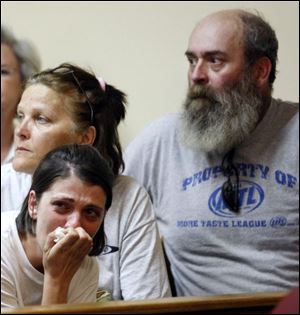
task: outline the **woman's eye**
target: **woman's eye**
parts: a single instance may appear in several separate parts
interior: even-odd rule
[[[103,211],[101,210],[96,209],[92,208],[87,208],[86,211],[85,210],[87,216],[92,219],[97,219],[102,217]]]
[[[53,202],[52,204],[57,212],[59,213],[63,213],[67,211],[68,211],[69,207],[67,203],[58,201]]]
[[[52,204],[55,206],[61,208],[61,207],[65,207],[65,203],[58,201],[57,201]]]
[[[36,119],[37,122],[43,124],[50,122],[49,121],[46,117],[42,116],[37,116]]]
[[[18,113],[16,114],[16,118],[19,122],[20,121],[24,118],[24,114],[22,113]]]
[[[9,70],[3,69],[1,69],[1,76],[5,76],[10,75],[10,74]]]

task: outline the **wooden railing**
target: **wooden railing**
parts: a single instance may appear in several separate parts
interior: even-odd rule
[[[197,313],[202,312],[206,314],[212,314],[217,312],[219,314],[264,314],[269,313],[278,302],[288,294],[288,292],[274,292],[270,293],[240,294],[212,296],[208,297],[179,297],[159,299],[149,300],[121,301],[110,301],[98,303],[66,304],[60,304],[48,306],[28,306],[23,308],[11,309],[1,309],[1,314],[92,314],[148,314],[171,313]]]

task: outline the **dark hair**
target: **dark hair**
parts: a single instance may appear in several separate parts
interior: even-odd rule
[[[95,148],[89,145],[83,145],[73,144],[59,147],[47,153],[45,157],[40,162],[33,175],[31,187],[29,191],[34,190],[36,194],[37,201],[39,201],[44,193],[60,178],[67,178],[74,174],[80,179],[88,183],[99,186],[103,189],[106,195],[106,202],[105,207],[107,211],[111,205],[112,199],[112,185],[114,176],[110,168],[106,162]],[[29,192],[22,205],[21,211],[16,220],[18,231],[35,235],[35,231],[36,221],[31,218],[28,212],[28,208]],[[102,222],[101,226],[93,239],[93,247],[89,255],[99,255],[102,251],[105,244],[104,224]]]
[[[5,26],[1,25],[1,44],[5,44],[9,46],[12,50],[19,63],[20,67],[21,78],[24,82],[31,76],[39,71],[40,71],[41,63],[40,58],[37,52],[35,47],[32,43],[27,40],[17,40],[12,31]]]
[[[256,62],[260,58],[265,56],[271,61],[272,67],[269,77],[269,85],[271,89],[273,84],[275,80],[277,71],[276,70],[276,65],[278,57],[277,55],[278,51],[278,41],[275,32],[269,24],[257,12],[257,15],[244,11],[240,11],[239,16],[242,22],[243,26],[243,36],[245,48],[245,54],[247,65],[250,66]]]
[[[40,83],[67,97],[71,102],[73,118],[79,131],[82,132],[92,125],[96,128],[96,138],[93,144],[107,161],[113,170],[114,174],[117,175],[124,169],[124,164],[120,142],[117,128],[120,121],[124,119],[126,111],[125,107],[126,103],[126,95],[119,90],[108,84],[105,85],[105,90],[103,90],[98,80],[94,74],[76,66],[68,63],[64,63],[57,67],[40,72],[29,79],[27,86]]]

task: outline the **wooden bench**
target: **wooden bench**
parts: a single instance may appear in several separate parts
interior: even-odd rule
[[[1,314],[92,314],[127,314],[131,313],[136,314],[150,314],[173,313],[197,313],[202,312],[206,314],[237,314],[265,314],[270,312],[278,302],[288,294],[288,292],[273,292],[271,293],[241,294],[224,295],[204,297],[177,297],[160,299],[127,301],[110,301],[98,303],[64,304],[59,304],[48,306],[30,306],[14,309],[1,309]]]

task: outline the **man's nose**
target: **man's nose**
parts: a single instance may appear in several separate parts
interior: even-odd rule
[[[207,85],[209,81],[208,70],[206,64],[202,61],[204,60],[199,59],[197,63],[193,69],[192,68],[191,76],[191,80],[193,84],[196,84]]]

